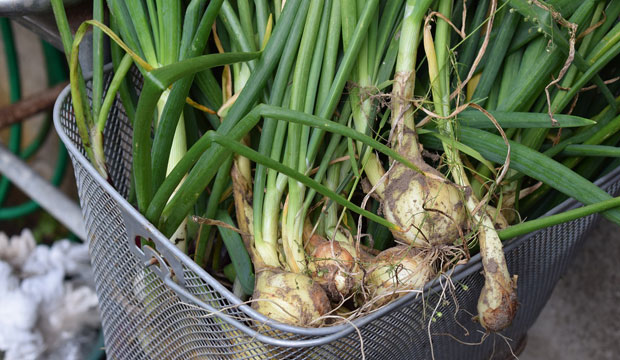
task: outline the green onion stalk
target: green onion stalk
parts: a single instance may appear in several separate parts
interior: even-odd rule
[[[472,217],[474,223],[479,229],[477,237],[479,243],[485,279],[485,283],[478,301],[478,317],[481,324],[488,330],[496,332],[502,330],[511,324],[517,310],[516,277],[512,278],[509,274],[500,239],[495,228],[495,223],[474,195],[465,196],[464,206]],[[441,132],[448,136],[455,137],[453,118],[449,118],[450,113],[449,68],[448,60],[449,40],[449,31],[448,24],[442,19],[438,19],[435,33],[436,43],[433,39],[429,25],[424,27],[424,46],[427,59],[435,112],[441,117],[439,121]],[[471,189],[470,184],[460,157],[459,151],[449,143],[445,142],[443,146],[450,172],[455,183],[466,189]],[[439,11],[445,16],[451,13],[451,1],[439,0]]]
[[[245,243],[251,255],[256,276],[252,295],[253,301],[252,306],[261,313],[277,321],[300,326],[319,326],[322,322],[321,317],[331,310],[330,304],[323,289],[309,277],[297,268],[280,264],[280,259],[289,259],[291,265],[298,264],[292,259],[290,242],[283,241],[283,249],[278,249],[276,237],[264,237],[254,229],[255,215],[249,200],[252,196],[252,185],[251,164],[248,158],[237,155],[230,174],[233,185],[233,197],[235,202],[236,216],[240,228],[245,234]],[[289,102],[294,97],[298,102],[302,93],[301,84],[308,81],[303,75],[308,73],[307,65],[300,59],[307,59],[317,33],[312,34],[312,24],[321,16],[322,2],[314,2],[309,6],[305,3],[296,17],[299,25],[293,27],[286,44],[285,52],[296,49],[304,22],[306,16],[301,45],[295,66],[292,89],[293,97],[290,92],[286,94]],[[228,25],[228,31],[233,37],[233,49],[237,45],[248,50],[256,48],[251,30],[252,26],[247,1],[239,1],[238,6],[240,23],[242,31],[231,31],[234,26]],[[290,64],[279,65],[278,71],[270,99],[272,104],[282,105],[282,92],[284,85],[279,79],[289,79]],[[239,93],[249,79],[250,67],[246,64],[234,65],[232,70],[235,93]],[[265,198],[279,203],[288,179],[282,174],[277,174],[275,180],[276,186],[265,192]],[[275,232],[280,209],[266,206],[264,219],[273,220],[270,224]],[[235,24],[235,17],[226,1],[224,15],[225,24]],[[273,143],[282,145],[283,134],[279,134]],[[303,110],[299,105],[291,104],[291,109],[299,111]],[[268,29],[261,35],[266,42],[269,37]],[[265,171],[267,167],[259,165],[257,171]],[[295,169],[294,164],[284,162],[290,169]],[[304,254],[303,249],[294,249],[296,253]],[[277,155],[272,155],[272,159],[281,160]],[[243,143],[248,144],[248,137]],[[265,124],[266,132],[270,131]],[[298,123],[290,126],[300,126]],[[262,142],[268,139],[264,136]],[[291,182],[298,182],[292,178]]]
[[[406,1],[400,33],[391,97],[391,146],[402,156],[417,166],[417,172],[396,161],[390,164],[387,175],[383,173],[383,168],[380,164],[364,167],[371,186],[382,201],[385,218],[398,226],[399,230],[392,230],[393,236],[400,245],[386,250],[376,257],[374,264],[370,265],[366,285],[366,298],[378,306],[410,291],[419,289],[436,274],[432,248],[450,245],[457,239],[467,219],[462,204],[463,199],[461,190],[424,161],[418,141],[414,121],[414,91],[417,50],[420,40],[420,33],[424,17],[432,2],[428,0]],[[356,125],[360,131],[367,125],[364,121],[358,121]],[[369,163],[378,163],[377,158],[371,159]],[[361,152],[362,159],[370,156]]]
[[[303,326],[312,326],[314,322],[330,310],[329,302],[322,288],[303,273],[280,265],[281,250],[277,246],[277,227],[279,216],[279,203],[287,182],[286,176],[279,174],[278,185],[272,178],[271,191],[260,192],[265,198],[278,203],[278,207],[265,206],[264,211],[264,218],[272,221],[268,226],[275,232],[275,236],[264,235],[257,223],[262,218],[252,209],[252,186],[251,165],[247,158],[237,156],[230,173],[232,181],[237,223],[244,234],[244,241],[252,258],[256,278],[253,288],[253,301],[252,306],[260,312],[280,322]],[[322,1],[311,5],[305,2],[296,14],[286,12],[285,17],[290,18],[294,17],[296,21],[287,37],[280,40],[284,48],[283,59],[296,57],[292,52],[296,50],[303,30],[308,34],[310,25],[302,26],[318,20],[322,6]],[[247,2],[241,1],[238,8],[240,21],[238,31],[234,31],[237,17],[226,3],[223,19],[229,33],[233,39],[233,46],[249,49],[256,46]],[[271,104],[282,105],[285,91],[292,65],[291,61],[284,60],[278,67],[269,100]],[[274,132],[275,119],[266,119],[259,147],[260,155],[267,156],[276,161],[280,161],[280,157],[269,153],[266,145],[277,144],[282,145],[285,137],[282,129],[276,138],[268,138],[264,134]],[[239,92],[250,78],[248,65],[233,66],[233,72],[235,92]],[[297,101],[301,94],[300,81],[303,81],[304,65],[296,64],[296,77],[293,83]],[[257,162],[256,177],[263,176],[253,182],[265,184],[265,177],[268,167]],[[305,35],[306,52],[310,50],[312,45],[312,34]],[[286,163],[290,169],[296,169],[290,163]],[[261,199],[253,204],[263,205]],[[279,122],[281,129],[287,122]],[[304,110],[296,105],[293,110]],[[291,98],[290,91],[287,90],[287,98]],[[259,190],[255,189],[254,199]],[[269,170],[273,177],[275,171]],[[265,39],[270,35],[265,32]],[[292,265],[297,263],[291,260]]]
[[[115,21],[119,24],[123,23],[121,30],[121,38],[129,43],[133,43],[135,52],[139,53],[151,68],[158,68],[177,62],[183,58],[185,49],[181,49],[181,38],[183,31],[183,27],[181,3],[165,1],[146,1],[146,9],[143,2],[131,2],[125,3],[114,0],[109,0],[108,6]],[[173,136],[167,161],[162,161],[165,165],[165,175],[169,174],[187,151],[185,123],[182,111],[172,122],[177,124],[172,132]],[[169,131],[167,127],[160,126],[164,121],[165,112],[171,95],[171,90],[166,88],[157,101],[157,111],[153,125],[156,134],[162,131]],[[186,251],[186,221],[184,221],[170,238],[181,250]],[[132,28],[136,36],[130,40],[127,37]],[[187,8],[192,11],[192,5]]]
[[[322,286],[322,294],[328,293],[333,301],[341,301],[349,293],[353,283],[347,275],[352,272],[356,257],[350,239],[327,224],[328,233],[344,242],[327,242],[323,234],[312,234],[313,225],[308,232],[309,209],[317,190],[274,170],[268,170],[258,164],[255,177],[253,224],[255,250],[266,266],[265,276],[291,277],[299,281],[300,277],[312,281],[308,274]],[[335,0],[310,2],[307,6],[305,21],[297,22],[291,32],[284,49],[283,59],[276,72],[270,99],[271,104],[287,106],[291,110],[312,114],[316,113],[319,118],[330,118],[336,107],[341,93],[362,45],[378,2],[370,1],[360,7],[360,20],[352,23],[351,46],[345,46],[340,66],[336,68],[341,28],[341,15],[346,8],[346,2]],[[277,122],[266,118],[258,151],[302,174],[310,174],[315,161],[322,161],[313,179],[318,182],[333,180],[339,175],[336,167],[329,168],[328,180],[324,178],[328,169],[328,164],[335,154],[341,138],[332,134],[322,159],[317,157],[325,131],[296,123]],[[324,268],[332,266],[319,259],[330,259],[334,256],[345,259],[335,267],[346,266],[345,274],[326,273]],[[276,312],[268,302],[258,301],[256,307],[262,312],[273,316]],[[255,299],[265,298],[269,292],[255,290]],[[335,192],[335,186],[327,184],[326,189]],[[284,207],[280,213],[280,206],[284,195]],[[314,309],[331,309],[320,305]],[[322,311],[314,311],[314,315],[322,315]],[[290,88],[284,87],[290,78]],[[293,70],[292,58],[296,58]],[[257,276],[261,279],[261,272],[257,271]],[[261,190],[266,185],[265,193]],[[341,116],[340,121],[347,119]]]
[[[402,28],[392,90],[392,146],[422,169],[422,174],[411,172],[398,164],[394,165],[387,178],[384,199],[385,217],[408,231],[393,235],[408,244],[430,245],[450,243],[459,236],[459,230],[467,219],[462,209],[461,191],[453,183],[447,182],[438,171],[423,161],[414,123],[414,101],[415,65],[423,17],[432,2],[426,1],[411,1],[407,3]],[[435,209],[434,213],[424,209]]]

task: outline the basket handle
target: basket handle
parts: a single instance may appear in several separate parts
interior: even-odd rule
[[[154,227],[149,223],[143,224],[138,224],[132,214],[129,214],[123,207],[120,208],[127,234],[127,243],[132,254],[138,258],[144,266],[149,268],[163,281],[168,278],[177,280],[183,288],[186,285],[183,267],[178,258],[171,252],[167,248],[162,242],[162,235],[158,231],[154,231]],[[145,238],[155,243],[157,250],[148,245],[141,245],[140,238]]]

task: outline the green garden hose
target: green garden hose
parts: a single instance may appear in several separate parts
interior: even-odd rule
[[[14,40],[10,23],[7,18],[1,18],[0,23],[5,49],[10,85],[10,99],[12,103],[18,101],[21,95],[20,79],[17,55],[15,49]],[[21,152],[21,124],[12,125],[10,132],[9,150],[26,160],[36,153],[45,141],[51,129],[51,119],[48,115],[35,138],[25,149]],[[47,43],[42,42],[48,77],[48,85],[54,85],[67,79],[67,75],[64,63],[64,57],[55,49]],[[9,220],[27,215],[39,209],[39,205],[35,201],[31,200],[19,205],[10,207],[0,207],[0,220]],[[57,186],[62,182],[67,164],[68,156],[65,147],[60,142],[55,169],[51,181],[53,185]],[[4,176],[0,181],[0,205],[5,202],[10,183]]]
[[[18,61],[16,51],[11,24],[7,18],[0,18],[0,27],[5,48],[5,54],[8,73],[9,77],[10,97],[10,102],[14,103],[20,100],[21,94],[21,87],[20,82]],[[9,143],[8,147],[11,152],[19,155],[21,142],[21,124],[18,123],[11,126]],[[0,206],[4,203],[10,184],[8,178],[2,177],[0,180]]]

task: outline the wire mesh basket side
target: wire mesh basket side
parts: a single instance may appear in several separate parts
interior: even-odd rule
[[[472,319],[483,282],[479,262],[473,261],[433,291],[416,296],[412,294],[387,306],[383,314],[368,321],[360,319],[349,333],[329,341],[317,342],[317,346],[296,348],[268,345],[232,326],[197,304],[188,302],[152,271],[130,248],[132,220],[123,215],[118,198],[106,190],[99,175],[83,164],[84,154],[77,131],[68,92],[63,92],[55,113],[55,123],[65,142],[71,143],[69,149],[74,166],[78,191],[90,242],[90,252],[106,342],[106,350],[111,358],[132,359],[188,359],[192,358],[237,359],[299,358],[358,359],[364,354],[367,359],[435,358],[506,358],[524,336],[550,297],[553,288],[583,242],[583,236],[596,220],[594,215],[539,231],[526,239],[507,246],[506,255],[510,272],[518,274],[518,290],[520,306],[512,326],[499,336],[485,337],[479,324]],[[183,263],[181,272],[185,290],[202,302],[224,312],[236,322],[272,338],[294,341],[311,341],[324,338],[318,334],[279,331],[256,321],[212,287],[205,275],[194,272],[187,263]],[[104,132],[105,150],[111,182],[123,197],[128,197],[131,174],[131,127],[118,100],[114,105]],[[609,189],[615,194],[618,190],[618,180]]]

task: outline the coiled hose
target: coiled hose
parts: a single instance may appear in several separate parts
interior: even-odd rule
[[[12,28],[8,19],[0,17],[0,27],[5,48],[5,55],[9,79],[10,99],[11,103],[17,102],[21,97],[21,85],[18,61]],[[36,154],[46,139],[51,129],[51,117],[48,115],[34,140],[22,151],[21,144],[22,123],[11,125],[8,149],[25,160]],[[43,52],[46,64],[48,79],[48,85],[52,86],[66,80],[68,78],[63,55],[50,45],[42,41]],[[3,176],[0,180],[0,220],[9,220],[28,215],[39,209],[39,205],[33,200],[27,201],[19,205],[8,207],[2,207],[6,199],[11,182]],[[63,144],[59,143],[57,160],[51,182],[55,186],[59,186],[63,179],[66,168],[68,157],[67,152]]]

